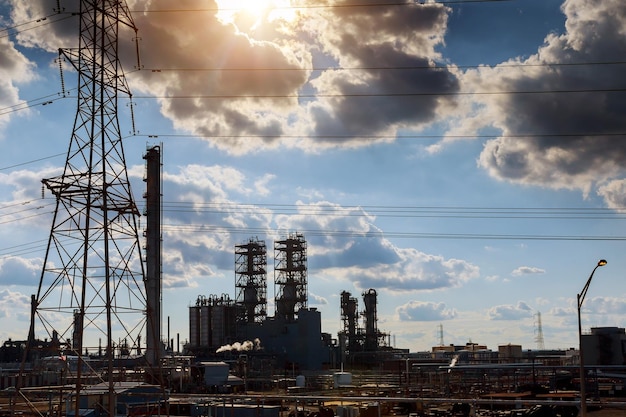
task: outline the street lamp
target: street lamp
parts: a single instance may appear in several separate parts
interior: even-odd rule
[[[606,265],[608,261],[601,259],[592,271],[586,283],[581,292],[582,293],[577,294],[578,329],[579,343],[580,381],[581,412],[580,417],[587,417],[586,402],[586,387],[583,352],[582,338],[581,311],[582,305],[592,279],[595,272],[598,267]]]

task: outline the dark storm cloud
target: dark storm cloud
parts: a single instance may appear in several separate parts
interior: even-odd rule
[[[399,128],[421,128],[434,122],[454,108],[455,100],[447,94],[459,91],[459,83],[453,70],[434,63],[442,60],[436,48],[442,45],[446,28],[448,8],[436,3],[422,5],[409,2],[400,5],[396,2],[370,3],[333,2],[330,7],[298,10],[290,19],[263,21],[256,30],[244,33],[237,17],[230,23],[218,19],[216,2],[211,0],[189,0],[178,2],[174,11],[170,3],[141,0],[127,0],[139,34],[122,25],[120,31],[120,56],[137,105],[142,106],[142,100],[158,100],[162,114],[171,120],[175,128],[204,137],[215,146],[236,154],[288,144],[317,152],[320,148],[332,146],[367,146],[378,135],[393,138]],[[46,50],[53,54],[60,48],[76,47],[78,39],[78,17],[70,17],[38,29],[26,31],[17,38],[22,45]],[[27,3],[13,1],[15,20],[23,20],[50,11],[50,4],[42,0]],[[332,67],[336,63],[347,70],[312,71],[314,54],[316,61]],[[78,11],[78,0],[63,2],[64,12]],[[136,121],[139,131],[152,135],[150,128],[140,119]],[[139,37],[140,62],[137,61],[133,39]],[[341,137],[331,142],[319,136]]]
[[[600,3],[587,0],[570,0],[565,2],[562,8],[567,17],[566,32],[562,35],[549,35],[538,53],[525,60],[514,60],[492,68],[486,68],[466,73],[468,85],[475,84],[478,91],[513,92],[483,97],[486,112],[479,114],[503,130],[503,137],[487,142],[480,158],[480,165],[495,177],[517,182],[551,187],[576,188],[587,191],[593,184],[624,174],[623,166],[626,159],[626,143],[621,139],[626,130],[626,98],[624,76],[625,64],[619,63],[626,54],[626,2],[615,0]]]
[[[137,34],[124,25],[120,25],[119,50],[126,77],[140,106],[141,96],[147,95],[159,99],[162,114],[171,119],[177,128],[203,136],[230,136],[220,139],[217,145],[236,153],[251,151],[264,144],[271,145],[284,129],[283,118],[290,109],[297,107],[297,91],[307,81],[308,73],[301,67],[310,67],[310,57],[304,46],[278,40],[272,42],[256,40],[238,30],[234,25],[221,22],[216,16],[217,4],[211,0],[187,0],[174,3],[139,0],[128,1],[129,8],[135,10],[132,15],[135,26],[139,29]],[[46,50],[54,54],[59,48],[77,47],[78,43],[78,17],[70,17],[70,13],[79,11],[78,0],[63,2],[65,18],[40,28],[26,31],[17,38],[22,45]],[[52,13],[50,2],[40,0],[27,3],[13,1],[14,18],[17,22]],[[133,39],[139,37],[139,64]],[[138,119],[138,127],[145,130]],[[138,66],[143,70],[132,72]]]
[[[134,17],[142,35],[142,63],[146,68],[165,69],[159,72],[142,71],[134,74],[132,80],[139,89],[159,97],[163,114],[173,120],[176,127],[204,136],[233,136],[220,139],[217,145],[235,152],[247,152],[263,144],[270,145],[285,130],[280,116],[296,105],[297,90],[306,82],[307,72],[300,70],[302,66],[310,66],[306,52],[300,48],[286,48],[274,42],[256,40],[238,31],[234,25],[221,23],[215,15],[216,5],[213,1],[196,1],[176,8],[193,10],[193,12],[165,13],[154,13],[159,7],[146,3],[147,13]]]
[[[320,100],[310,108],[316,134],[323,136],[360,135],[366,136],[392,132],[399,127],[418,127],[433,121],[443,109],[454,107],[454,100],[450,94],[459,91],[459,80],[448,68],[434,65],[438,55],[435,51],[435,46],[441,43],[447,20],[447,10],[440,5],[416,5],[357,7],[343,7],[353,2],[340,2],[332,9],[332,16],[327,16],[327,24],[332,29],[318,35],[323,49],[344,67],[355,69],[344,71],[327,71],[312,83],[322,95],[331,93],[334,97]]]
[[[371,52],[372,56],[364,56],[357,60],[365,67],[388,66],[395,68],[418,67],[422,69],[370,69],[359,79],[355,80],[347,76],[334,78],[331,82],[331,89],[343,96],[329,101],[330,108],[313,107],[313,112],[316,132],[320,135],[371,135],[386,131],[389,127],[418,125],[432,121],[436,118],[440,105],[444,102],[453,103],[447,96],[438,96],[439,93],[448,94],[458,91],[459,85],[458,80],[446,68],[436,68],[425,58],[416,57],[394,49],[389,45],[379,45],[363,48],[376,51],[366,51],[366,55]]]

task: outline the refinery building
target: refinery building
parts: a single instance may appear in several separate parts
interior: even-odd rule
[[[234,299],[225,294],[219,295],[199,296],[193,305],[189,307],[189,342],[186,346],[187,351],[199,358],[210,359],[239,352],[241,348],[228,348],[234,346],[245,346],[246,354],[265,358],[278,366],[294,367],[300,369],[320,369],[329,362],[331,350],[330,335],[322,335],[320,311],[308,307],[306,242],[302,234],[294,233],[274,243],[274,289],[276,310],[273,316],[268,315],[267,249],[264,241],[253,238],[235,247],[235,295]]]
[[[339,335],[339,341],[321,330],[321,312],[308,306],[307,275],[307,242],[301,233],[293,233],[275,242],[273,256],[275,311],[273,317],[268,314],[267,248],[264,241],[253,238],[235,247],[235,298],[226,294],[199,296],[189,308],[189,343],[185,346],[186,352],[202,359],[211,360],[236,355],[243,349],[250,358],[263,358],[277,368],[305,370],[318,370],[333,367],[340,363],[355,363],[377,362],[385,353],[390,354],[394,352],[388,345],[388,335],[378,331],[376,313],[376,290],[370,289],[363,294],[365,309],[363,315],[365,326],[359,326],[358,301],[345,291],[341,294],[343,330]]]

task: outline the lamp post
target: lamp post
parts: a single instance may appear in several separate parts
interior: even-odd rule
[[[601,259],[592,271],[585,285],[582,290],[577,296],[578,329],[579,343],[579,371],[581,406],[581,417],[587,417],[586,400],[586,387],[583,352],[582,338],[581,311],[582,305],[592,279],[595,272],[598,267],[606,265],[608,261]]]

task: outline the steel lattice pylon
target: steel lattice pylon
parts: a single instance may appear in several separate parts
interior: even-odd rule
[[[60,176],[42,180],[56,198],[56,208],[37,293],[33,298],[33,316],[29,337],[31,344],[35,335],[58,339],[81,361],[86,352],[96,354],[104,343],[103,356],[108,358],[139,351],[141,335],[146,329],[144,274],[137,220],[139,213],[131,193],[118,118],[118,93],[130,94],[118,58],[118,30],[120,25],[135,27],[125,2],[110,0],[80,0],[80,39],[78,48],[60,51],[78,72],[78,107],[64,170]],[[77,380],[80,389],[80,365]]]

